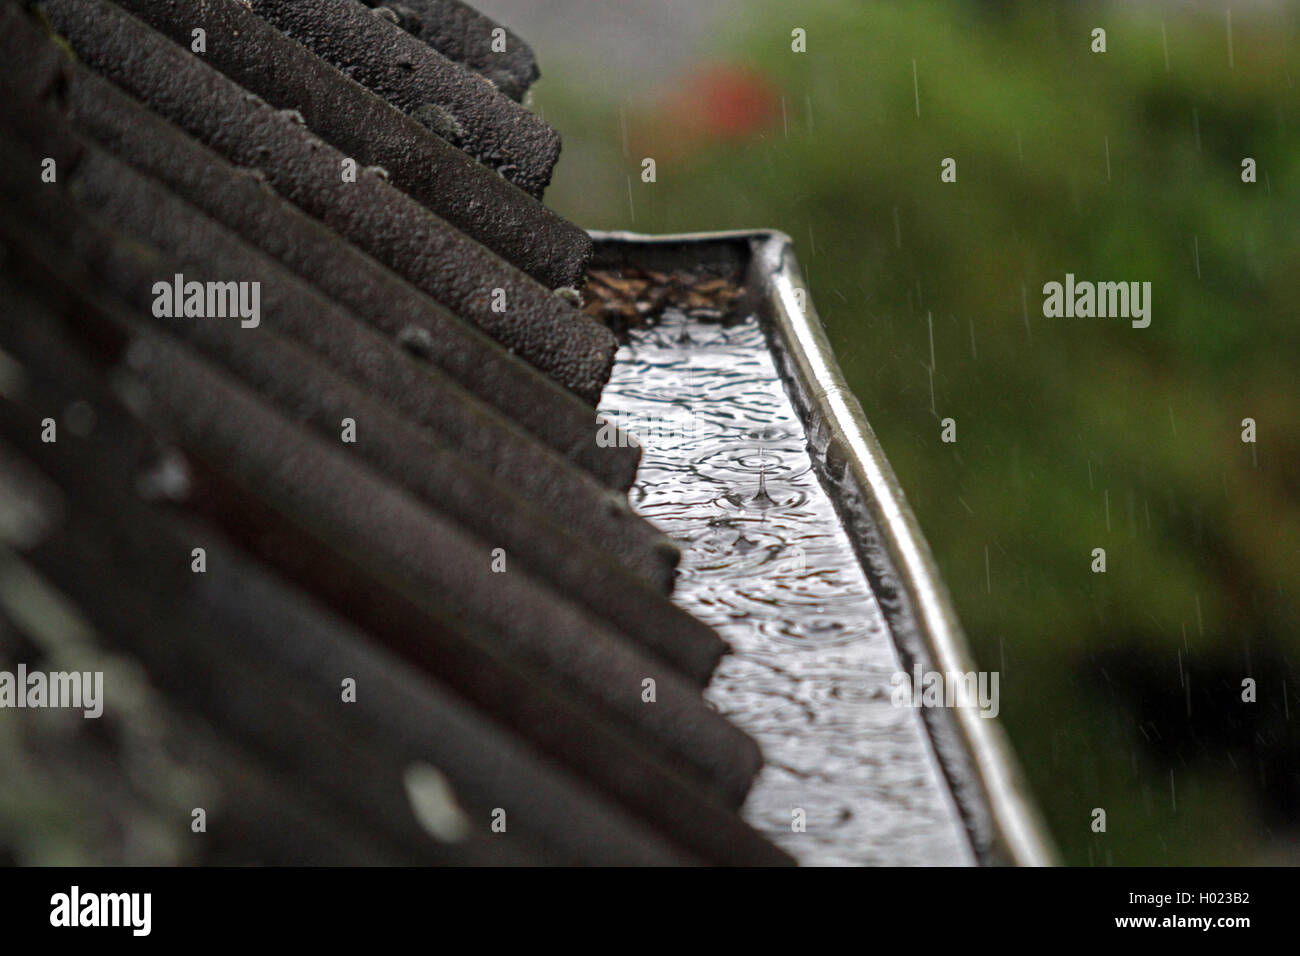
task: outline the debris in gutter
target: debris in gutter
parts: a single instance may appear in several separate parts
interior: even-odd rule
[[[726,322],[738,317],[745,290],[738,277],[702,272],[683,271],[665,272],[628,266],[615,268],[598,268],[589,270],[583,312],[605,325],[623,339],[628,329],[644,327],[653,323],[669,308],[675,308],[693,318]]]

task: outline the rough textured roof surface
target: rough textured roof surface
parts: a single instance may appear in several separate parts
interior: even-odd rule
[[[93,647],[142,665],[158,722],[152,737],[188,752],[211,816],[201,839],[181,840],[177,859],[190,862],[788,864],[736,814],[762,761],[755,743],[704,703],[700,692],[726,648],[716,634],[669,601],[677,549],[626,503],[640,451],[593,411],[617,350],[611,332],[574,308],[566,286],[581,286],[592,245],[586,234],[538,202],[559,153],[559,136],[518,103],[538,73],[530,50],[512,34],[458,2],[327,0],[0,0],[0,490],[0,504],[26,519],[0,522],[0,665],[36,657],[55,606],[80,622]],[[105,818],[123,830],[147,802],[110,735],[63,743]],[[105,715],[128,728],[140,717],[109,685]],[[189,813],[159,823],[189,833]]]

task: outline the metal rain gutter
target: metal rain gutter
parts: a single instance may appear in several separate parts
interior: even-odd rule
[[[750,306],[757,315],[787,391],[804,425],[817,477],[829,491],[858,558],[885,615],[896,650],[905,666],[946,673],[975,671],[974,660],[935,562],[899,483],[859,403],[846,384],[796,262],[791,239],[778,231],[732,231],[652,236],[625,232],[592,232],[597,261],[676,263],[725,262],[741,268]],[[987,865],[1054,865],[1056,852],[1001,725],[972,707],[922,708],[923,722],[979,863]]]

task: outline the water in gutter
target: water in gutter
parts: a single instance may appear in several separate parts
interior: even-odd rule
[[[706,695],[713,705],[759,740],[768,761],[742,810],[747,820],[806,865],[961,865],[975,862],[970,843],[916,709],[895,705],[892,680],[902,669],[887,624],[828,495],[814,472],[802,424],[779,377],[759,322],[752,314],[720,322],[711,310],[666,307],[653,323],[629,329],[599,411],[637,437],[645,453],[630,500],[637,511],[675,539],[684,553],[673,599],[716,629],[735,649],[719,667]]]

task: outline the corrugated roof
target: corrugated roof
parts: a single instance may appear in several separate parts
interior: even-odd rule
[[[761,760],[755,744],[703,702],[700,692],[725,648],[716,634],[669,601],[676,548],[626,504],[639,453],[629,442],[602,442],[593,406],[614,362],[615,339],[553,290],[582,282],[590,239],[537,202],[558,153],[559,136],[516,103],[537,73],[529,50],[506,32],[507,53],[491,48],[494,24],[458,3],[408,2],[372,11],[354,0],[313,3],[223,0],[0,0],[0,138],[4,323],[0,345],[21,370],[0,404],[0,453],[43,490],[41,534],[8,545],[85,615],[104,644],[138,659],[212,762],[239,778],[226,819],[240,822],[196,858],[307,862],[789,863],[736,815]],[[155,302],[180,276],[189,281],[260,283],[260,321],[160,315]],[[341,702],[343,679],[357,680],[356,703]],[[509,820],[504,835],[491,829],[497,809]]]

